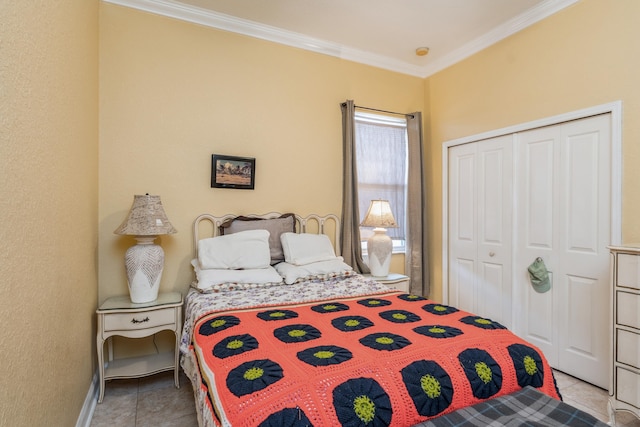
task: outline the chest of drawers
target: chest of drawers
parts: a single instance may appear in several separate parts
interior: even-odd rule
[[[612,427],[616,425],[615,420],[616,411],[622,410],[630,412],[640,419],[640,247],[610,247],[612,268],[612,315],[613,319],[611,365],[609,395],[609,413]]]

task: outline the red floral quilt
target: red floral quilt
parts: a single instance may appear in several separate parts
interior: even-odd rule
[[[513,392],[529,385],[555,398],[559,398],[551,370],[540,350],[513,334],[498,323],[413,295],[391,292],[367,297],[350,297],[311,303],[220,311],[202,317],[195,323],[193,343],[211,409],[220,425],[245,426],[409,426],[484,400]]]

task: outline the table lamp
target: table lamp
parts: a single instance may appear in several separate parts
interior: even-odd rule
[[[366,215],[363,221],[360,225],[366,227],[374,227],[374,235],[369,238],[367,242],[367,249],[369,261],[369,266],[372,276],[377,277],[385,277],[388,275],[393,245],[392,240],[386,233],[386,228],[397,227],[397,225],[388,200],[372,200]]]
[[[164,261],[164,252],[159,245],[154,244],[155,238],[160,235],[172,234],[177,232],[168,219],[165,213],[159,196],[146,194],[144,195],[135,195],[133,203],[127,218],[113,233],[121,235],[132,235],[137,240],[137,244],[128,249],[125,255],[125,263],[131,302],[136,303],[147,303],[157,299]]]

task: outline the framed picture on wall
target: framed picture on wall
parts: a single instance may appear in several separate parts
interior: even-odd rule
[[[223,155],[217,154],[212,154],[211,188],[217,188],[244,189],[254,189],[255,179],[255,158]]]

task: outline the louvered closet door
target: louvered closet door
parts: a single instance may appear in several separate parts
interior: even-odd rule
[[[540,347],[553,367],[602,387],[608,387],[609,299],[609,257],[607,246],[610,242],[610,181],[610,115],[602,115],[554,126],[527,131],[516,135],[516,163],[517,201],[515,279],[515,299],[520,307],[515,323],[516,333]],[[536,293],[528,281],[527,266],[537,257],[542,257],[550,272],[552,287],[548,293]]]
[[[449,303],[461,309],[489,318],[510,327],[512,319],[511,277],[512,195],[512,136],[504,136],[474,143],[451,147],[449,151],[449,274]]]

